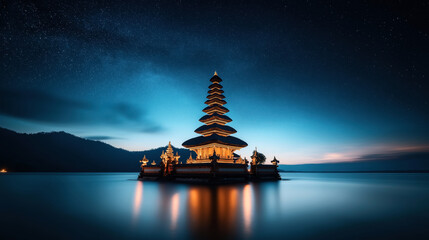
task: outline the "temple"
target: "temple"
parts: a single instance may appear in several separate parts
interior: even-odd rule
[[[210,80],[208,95],[205,102],[208,106],[202,110],[206,114],[198,120],[204,124],[196,129],[195,133],[202,135],[185,141],[182,145],[192,151],[189,157],[184,163],[179,161],[180,156],[174,152],[170,141],[165,152],[163,151],[160,157],[161,161],[157,164],[154,159],[150,166],[149,161],[145,155],[141,161],[141,170],[139,175],[139,179],[175,180],[221,182],[260,180],[266,179],[275,180],[281,179],[278,170],[278,160],[274,158],[271,165],[264,165],[258,158],[259,153],[255,150],[251,157],[250,168],[247,159],[233,153],[247,146],[247,143],[240,139],[230,135],[238,132],[228,124],[233,120],[224,114],[230,111],[224,106],[226,103],[223,88],[221,84],[222,80],[215,71],[214,75]],[[192,152],[196,152],[196,158],[192,158]]]
[[[225,125],[233,120],[224,114],[230,111],[224,107],[226,103],[221,84],[222,80],[215,71],[214,75],[210,80],[212,83],[209,88],[206,104],[209,105],[202,111],[207,114],[200,118],[199,121],[205,124],[195,130],[195,132],[202,135],[185,141],[182,145],[197,153],[197,158],[191,162],[194,163],[208,163],[212,160],[209,159],[215,151],[219,157],[218,163],[235,163],[233,152],[247,146],[247,143],[237,138],[229,135],[237,132],[234,128]]]
[[[162,163],[166,165],[170,163],[178,164],[179,163],[178,161],[180,157],[178,154],[178,152],[177,151],[175,156],[171,145],[171,142],[169,142],[167,149],[165,152],[163,151],[160,157],[162,159]]]

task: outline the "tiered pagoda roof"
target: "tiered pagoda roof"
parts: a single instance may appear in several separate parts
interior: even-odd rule
[[[207,114],[198,120],[205,124],[195,130],[196,133],[203,135],[198,137],[193,138],[186,141],[182,144],[185,147],[190,147],[201,146],[214,143],[238,147],[246,147],[247,143],[235,137],[229,136],[229,135],[237,132],[234,128],[224,125],[233,120],[224,114],[230,111],[222,105],[226,104],[226,103],[221,84],[222,80],[215,71],[214,76],[210,80],[212,83],[209,88],[207,99],[209,99],[204,103],[209,106],[202,110]]]
[[[232,121],[232,119],[225,115],[221,115],[216,113],[214,113],[210,115],[206,115],[200,118],[199,121],[207,124],[216,123],[221,123],[225,124]]]

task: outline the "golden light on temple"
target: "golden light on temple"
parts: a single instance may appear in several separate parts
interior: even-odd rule
[[[150,161],[146,158],[145,154],[142,160],[139,161],[143,164],[140,166],[147,166],[147,163]]]
[[[175,193],[177,194],[174,194],[171,200],[171,228],[172,230],[176,229],[178,220],[179,210],[179,193]]]
[[[167,148],[168,149],[164,152],[163,150],[160,158],[162,159],[162,163],[167,166],[168,162],[173,162],[177,164],[180,162],[178,161],[180,157],[178,154],[178,152],[177,151],[175,155],[170,141]]]
[[[244,226],[244,230],[246,234],[250,234],[251,230],[252,214],[252,199],[251,188],[250,184],[248,184],[244,186],[243,193],[243,201],[242,199],[243,205],[243,210]]]
[[[161,160],[158,164],[154,161],[148,167],[148,159],[144,156],[142,160],[141,171],[138,178],[139,180],[150,179],[163,179],[171,181],[186,179],[192,182],[203,180],[203,181],[224,182],[236,181],[245,182],[256,179],[274,179],[279,180],[280,176],[277,167],[278,161],[275,159],[272,161],[273,165],[256,164],[256,155],[253,156],[253,161],[249,170],[249,163],[245,157],[244,159],[235,152],[249,145],[241,139],[230,135],[237,133],[235,129],[228,125],[233,120],[225,114],[230,111],[224,106],[226,103],[223,88],[221,84],[222,80],[216,73],[211,78],[207,98],[205,102],[208,106],[203,109],[204,115],[198,120],[204,124],[197,128],[194,132],[201,135],[187,140],[181,145],[190,150],[189,158],[179,162],[180,157],[177,151],[175,155],[170,141],[167,149],[162,151]],[[225,214],[221,216],[214,215],[222,219],[231,219],[227,216],[230,212],[222,200],[236,197],[237,193],[228,192],[225,188],[221,190],[225,191],[218,194],[213,201],[217,201],[221,209],[218,214]],[[207,195],[202,192],[200,197],[204,197]],[[201,209],[205,210],[201,203]],[[192,155],[194,151],[196,156]]]
[[[227,125],[225,125],[233,120],[224,114],[230,111],[224,107],[226,103],[221,84],[222,80],[215,70],[215,73],[211,79],[211,86],[210,84],[206,103],[208,106],[202,110],[206,115],[200,118],[200,122],[205,123],[194,131],[202,135],[185,141],[182,145],[197,154],[197,158],[186,163],[209,163],[212,161],[208,158],[215,152],[219,157],[218,163],[236,163],[234,159],[234,151],[240,150],[242,148],[247,146],[247,143],[238,138],[229,135],[237,132],[235,129]]]
[[[142,204],[143,194],[143,183],[140,181],[138,181],[136,186],[134,199],[133,212],[134,219],[136,219],[139,214],[141,205]]]
[[[0,172],[3,173],[7,173],[7,170],[3,168],[3,170],[2,168]]]

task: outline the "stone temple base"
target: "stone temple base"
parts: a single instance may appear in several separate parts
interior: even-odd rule
[[[173,164],[166,166],[143,166],[138,178],[140,180],[157,180],[174,181],[197,182],[222,182],[226,183],[231,182],[242,182],[254,180],[280,180],[280,176],[276,165],[251,165],[250,171],[245,164],[239,164],[219,163],[214,163],[181,164]]]

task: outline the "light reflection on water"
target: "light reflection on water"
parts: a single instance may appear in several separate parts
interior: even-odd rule
[[[174,230],[176,229],[177,225],[179,210],[179,195],[180,194],[176,193],[172,196],[171,201],[171,229]]]
[[[136,185],[135,195],[134,200],[134,208],[133,212],[134,220],[137,220],[137,218],[140,212],[140,208],[142,203],[143,195],[143,183],[140,181],[138,181]]]
[[[245,231],[246,235],[250,235],[251,229],[250,230],[251,225],[252,209],[251,189],[251,185],[250,184],[246,184],[243,190],[243,197],[242,201],[243,205],[243,211],[244,223]]]
[[[263,238],[282,239],[286,238],[299,239],[313,238],[318,239],[335,237],[340,239],[397,238],[425,238],[429,236],[427,225],[429,221],[429,174],[320,174],[290,173],[282,175],[287,181],[210,186],[173,183],[146,182],[136,181],[136,174],[9,174],[0,176],[0,186],[2,190],[0,201],[1,211],[0,224],[3,234],[12,238],[44,237],[49,238],[62,238],[66,237],[85,239],[101,238],[190,239],[258,239]]]

